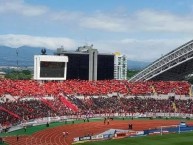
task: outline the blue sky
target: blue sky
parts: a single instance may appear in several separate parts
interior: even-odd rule
[[[78,47],[86,44],[90,45],[92,44],[101,52],[113,53],[117,51],[127,55],[128,59],[136,60],[151,61],[156,59],[188,41],[192,40],[193,32],[193,0],[0,0],[0,45],[3,45],[13,47],[19,47],[23,45],[27,45],[37,47],[45,47],[49,49],[55,49],[61,46],[68,50],[74,50]]]

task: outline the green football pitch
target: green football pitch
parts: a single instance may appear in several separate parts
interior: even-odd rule
[[[82,145],[193,145],[193,132],[187,132],[189,133],[174,134],[170,134],[164,135],[148,136],[138,137],[128,138],[112,140],[103,141],[95,142],[89,142],[81,144]]]

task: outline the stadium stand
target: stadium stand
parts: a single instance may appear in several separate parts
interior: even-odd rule
[[[192,113],[193,107],[193,101],[190,97],[188,98],[191,86],[188,82],[178,81],[161,81],[155,82],[151,81],[141,82],[133,82],[113,80],[94,81],[72,80],[68,80],[61,82],[39,82],[31,80],[10,80],[4,79],[0,81],[0,122],[1,126],[9,126],[14,125],[23,121],[26,121],[37,118],[50,117],[81,114],[85,115],[90,114],[122,113],[134,113],[157,112],[170,112]],[[172,100],[169,98],[169,94],[173,94],[181,98]],[[162,97],[162,95],[168,96],[167,98]]]

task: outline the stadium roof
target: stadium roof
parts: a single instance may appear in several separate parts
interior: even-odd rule
[[[182,45],[165,55],[161,57],[149,65],[144,69],[140,72],[131,78],[129,81],[137,81],[156,80],[174,81],[181,80],[179,81],[185,80],[187,76],[193,72],[193,40],[190,41]]]

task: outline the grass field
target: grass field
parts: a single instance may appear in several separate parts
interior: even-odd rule
[[[162,135],[150,136],[137,137],[131,138],[127,138],[114,140],[110,140],[97,142],[90,142],[80,144],[82,145],[193,145],[193,132],[188,132],[190,133],[173,134],[169,134],[161,136]]]
[[[0,145],[6,145],[8,144],[2,143],[0,143]]]

